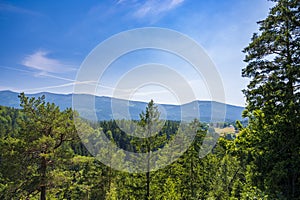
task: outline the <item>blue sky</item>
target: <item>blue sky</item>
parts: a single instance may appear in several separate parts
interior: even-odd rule
[[[75,0],[71,1],[63,0],[59,1],[0,1],[0,90],[10,90],[21,92],[33,93],[44,91],[59,93],[72,93],[78,69],[85,58],[93,48],[106,39],[117,33],[135,28],[150,27],[159,27],[172,29],[180,32],[192,38],[202,46],[213,61],[222,78],[226,97],[226,103],[245,106],[245,102],[241,90],[246,87],[247,80],[241,77],[241,70],[244,66],[242,49],[247,46],[253,33],[259,30],[256,22],[265,18],[273,3],[263,0],[230,0],[226,1],[216,0],[205,1],[191,0],[156,0],[140,1],[136,0],[84,1]],[[128,69],[144,62],[153,62],[149,56],[158,62],[171,57],[162,53],[143,51],[118,60],[107,72],[96,94],[110,96],[117,81]],[[132,100],[140,100],[147,101],[155,95],[158,103],[176,103],[174,97],[166,92],[162,92],[163,88],[149,86],[140,89],[132,96]],[[176,69],[181,73],[186,73],[186,77],[191,80],[193,87],[199,93],[197,99],[210,99],[209,94],[202,80],[193,82],[193,72],[180,71],[180,67],[183,62],[174,57],[172,64],[177,63]]]

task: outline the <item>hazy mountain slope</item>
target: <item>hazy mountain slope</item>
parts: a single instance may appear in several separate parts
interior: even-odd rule
[[[226,107],[226,121],[230,121],[241,120],[241,114],[244,109],[243,107],[235,106],[216,102],[206,101],[195,101],[188,104],[185,104],[181,106],[177,105],[162,104],[158,106],[160,107],[162,112],[162,116],[168,119],[173,120],[181,120],[181,110],[188,111],[196,106],[198,106],[200,113],[200,120],[203,121],[208,122],[211,120],[212,106],[216,112],[216,116],[222,116],[218,113],[218,109],[221,105]],[[128,111],[127,108],[129,108],[129,112],[132,119],[138,119],[139,115],[145,108],[147,103],[144,102],[132,101],[127,102],[127,101],[119,99],[115,99],[108,97],[103,97],[95,96],[95,112],[96,110],[98,120],[108,120],[114,118],[124,118],[124,117]],[[32,94],[28,94],[28,96],[32,97],[37,97],[42,95],[46,95],[46,101],[53,102],[57,105],[62,109],[64,109],[68,107],[72,107],[72,94],[56,94],[44,92],[42,93]],[[19,104],[18,93],[10,91],[0,91],[0,105],[11,107],[19,108],[21,106]],[[118,111],[113,117],[112,112],[112,101],[114,106],[114,109]],[[194,116],[189,116],[189,114],[194,112],[187,112],[183,115],[188,118]],[[90,96],[81,94],[80,98],[84,99]],[[221,122],[221,119],[216,120]]]

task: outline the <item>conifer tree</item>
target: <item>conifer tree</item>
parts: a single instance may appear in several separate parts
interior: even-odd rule
[[[272,0],[277,4],[270,11],[266,19],[258,22],[260,32],[253,35],[251,43],[244,50],[247,65],[242,72],[242,76],[250,78],[250,82],[244,91],[247,101],[247,106],[244,116],[249,118],[251,122],[248,128],[239,138],[251,152],[254,172],[251,178],[254,185],[260,189],[270,194],[277,194],[276,198],[283,196],[289,199],[299,198],[300,194],[300,159],[299,155],[300,145],[300,100],[300,37],[300,5],[299,0]],[[252,140],[254,136],[257,140]],[[252,132],[247,135],[246,132]]]

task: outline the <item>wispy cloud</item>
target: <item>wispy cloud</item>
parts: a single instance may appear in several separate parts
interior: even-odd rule
[[[30,68],[38,70],[42,72],[46,72],[61,73],[65,72],[72,71],[75,69],[70,65],[62,62],[62,61],[48,57],[49,53],[50,52],[38,50],[39,51],[27,56],[23,59],[22,64],[23,65]]]
[[[16,13],[22,14],[33,15],[42,15],[39,13],[34,11],[19,7],[9,4],[6,4],[0,3],[0,11],[4,11]]]
[[[121,4],[127,0],[118,0],[117,3],[117,4]]]
[[[50,86],[34,88],[26,89],[22,90],[25,92],[36,92],[45,91],[49,89],[61,88],[66,87],[77,85],[95,85],[97,84],[93,81],[83,81],[81,82],[76,81],[72,82],[63,84]]]
[[[136,10],[133,14],[134,17],[139,18],[143,18],[147,16],[156,16],[167,12],[174,9],[184,2],[184,0],[149,0],[145,1],[142,3],[136,3],[136,1],[132,1],[120,0],[116,3],[119,4],[135,4]]]
[[[46,72],[40,71],[42,72],[34,72],[29,70],[19,69],[17,68],[0,65],[0,70],[1,68],[3,69],[17,71],[29,74],[33,74],[35,78],[36,77],[43,77],[60,80],[67,81],[67,83],[42,87],[37,87],[24,89],[2,86],[0,84],[0,90],[11,90],[15,91],[34,92],[41,92],[45,91],[49,89],[64,88],[71,86],[79,85],[96,86],[98,90],[106,92],[111,95],[112,94],[114,90],[120,90],[120,89],[106,85],[99,84],[98,81],[93,80],[79,81],[61,76],[54,75]],[[70,88],[69,93],[71,93],[73,89],[74,88]],[[130,90],[123,90],[121,91],[128,92],[132,90]],[[104,94],[99,93],[102,95]]]

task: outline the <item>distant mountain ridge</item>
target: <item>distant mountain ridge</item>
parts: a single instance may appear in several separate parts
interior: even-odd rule
[[[241,114],[245,107],[236,106],[212,101],[194,101],[187,104],[181,105],[161,104],[157,104],[161,109],[165,111],[166,115],[165,118],[169,120],[175,120],[180,121],[182,117],[182,109],[186,108],[189,110],[197,105],[199,110],[200,116],[199,115],[200,121],[207,122],[211,122],[211,113],[215,112],[215,115],[218,115],[218,108],[225,106],[226,110],[225,121],[230,122],[237,120],[242,120]],[[129,101],[102,96],[95,96],[95,109],[98,120],[109,120],[115,118],[116,116],[112,114],[112,110],[111,106],[113,102],[117,110],[123,110],[117,108],[122,108],[127,107],[129,112],[132,119],[138,119],[141,112],[144,111],[147,104],[146,102],[133,101]],[[44,92],[40,93],[32,94],[26,94],[27,96],[32,97],[37,97],[45,95],[47,103],[48,102],[54,103],[59,106],[62,110],[69,107],[72,107],[72,98],[73,94],[59,94]],[[3,91],[0,91],[0,105],[9,107],[20,108],[20,103],[18,97],[19,93],[7,90]],[[83,94],[79,94],[80,98],[90,98],[92,95]],[[187,116],[190,113],[186,113]],[[212,108],[216,109],[213,111]],[[221,117],[219,120],[222,121]]]

